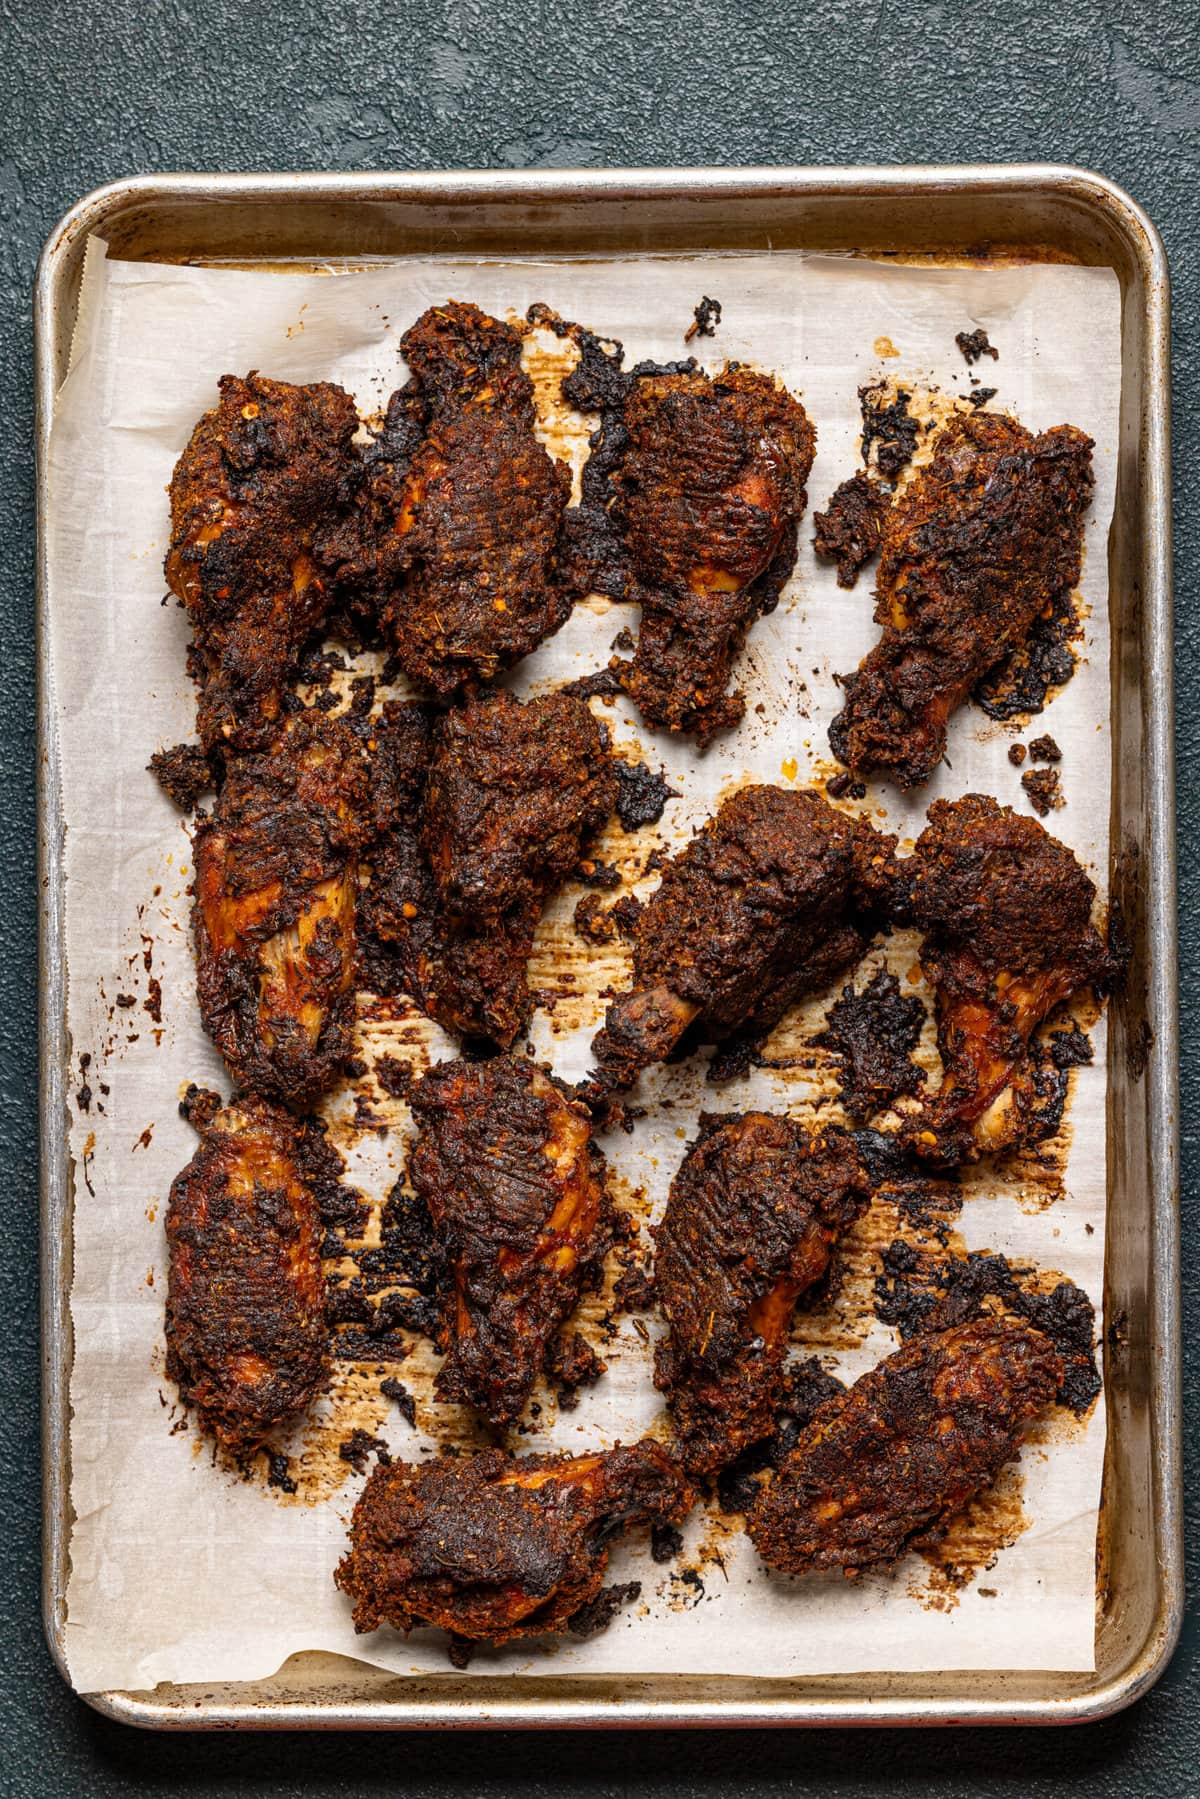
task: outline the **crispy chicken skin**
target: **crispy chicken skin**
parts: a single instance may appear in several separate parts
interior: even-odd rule
[[[206,751],[261,747],[277,727],[283,691],[304,641],[322,624],[329,602],[319,540],[334,526],[353,480],[358,419],[351,396],[333,384],[292,385],[252,373],[245,377],[222,376],[218,406],[201,419],[174,471],[170,487],[173,532],[164,570],[170,587],[185,606],[194,632],[193,666],[201,687],[197,725]]]
[[[557,579],[559,534],[570,491],[569,469],[551,458],[536,437],[532,383],[521,365],[522,337],[515,329],[468,304],[451,302],[428,309],[400,340],[412,378],[390,402],[383,437],[367,459],[367,490],[359,524],[372,548],[365,565],[378,590],[383,633],[407,676],[442,701],[512,667],[565,622],[572,601]]]
[[[655,1383],[667,1395],[685,1466],[694,1474],[714,1471],[772,1432],[782,1384],[792,1314],[798,1298],[826,1275],[840,1235],[868,1204],[871,1188],[851,1136],[836,1127],[815,1133],[789,1117],[754,1112],[700,1117],[700,1130],[672,1183],[665,1215],[657,1227],[655,1288],[670,1330],[656,1352]]]
[[[951,421],[937,442],[933,457],[884,517],[875,614],[883,633],[856,673],[843,681],[847,703],[829,730],[836,756],[859,775],[878,770],[906,790],[927,781],[945,752],[948,719],[980,680],[1025,639],[1036,618],[1080,578],[1084,515],[1092,495],[1092,441],[1073,426],[1058,426],[1035,437],[1013,418],[977,412]]]
[[[955,802],[935,801],[911,858],[900,864],[907,915],[925,935],[920,962],[936,994],[938,1038],[944,1073],[938,1094],[905,1122],[905,1137],[918,1154],[944,1165],[973,1160],[1026,1142],[1036,1121],[1028,1045],[1036,1028],[1077,990],[1104,981],[1111,970],[1106,945],[1090,921],[1096,888],[1073,854],[1032,818],[1019,815],[988,797],[972,793]]]
[[[357,858],[369,825],[366,763],[358,741],[346,725],[316,710],[290,716],[267,752],[238,758],[230,766],[214,814],[200,822],[194,836],[195,876],[193,915],[199,1005],[205,1026],[241,1087],[304,1107],[329,1086],[352,1051]]]
[[[615,1216],[605,1188],[603,1158],[592,1141],[589,1114],[556,1080],[527,1060],[501,1056],[482,1062],[452,1061],[436,1065],[418,1083],[411,1100],[417,1135],[409,1156],[409,1180],[432,1214],[439,1249],[453,1277],[438,1341],[447,1354],[434,1386],[439,1400],[468,1402],[499,1427],[519,1418],[551,1340],[573,1312],[583,1287],[598,1282],[605,1254],[613,1241]]]
[[[545,899],[575,868],[589,839],[616,807],[617,787],[607,731],[573,695],[553,694],[522,703],[503,691],[468,702],[437,721],[419,707],[388,705],[375,731],[374,784],[381,835],[370,853],[371,877],[363,908],[364,924],[381,953],[368,956],[368,978],[385,987],[400,985],[439,1023],[467,1038],[483,1038],[507,1049],[527,1023],[532,1004],[524,976]]]
[[[689,1510],[693,1496],[675,1462],[658,1444],[646,1439],[628,1448],[586,1455],[511,1457],[496,1449],[465,1457],[442,1455],[419,1466],[398,1462],[375,1469],[356,1505],[350,1528],[350,1549],[335,1573],[338,1586],[354,1600],[355,1629],[365,1633],[385,1622],[406,1633],[419,1624],[434,1625],[461,1637],[499,1644],[520,1637],[560,1631],[599,1593],[608,1561],[608,1544],[619,1531],[637,1523],[676,1521]]]
[[[633,989],[614,998],[593,1047],[601,1090],[630,1087],[641,1069],[666,1058],[689,1028],[703,1040],[715,1042],[738,1030],[765,1031],[803,994],[819,989],[862,953],[872,929],[872,914],[889,896],[895,840],[838,811],[817,793],[751,785],[729,798],[680,854],[667,863],[660,886],[641,910],[634,930]]]
[[[191,1161],[172,1184],[166,1219],[169,1265],[166,1312],[167,1368],[185,1403],[195,1408],[201,1427],[236,1457],[259,1447],[273,1427],[306,1407],[326,1381],[328,1341],[320,1250],[323,1232],[318,1206],[298,1160],[301,1126],[287,1111],[260,1098],[246,1097],[217,1110],[215,1096],[209,1106],[195,1106],[191,1114],[202,1139]]]
[[[849,1572],[897,1560],[907,1549],[937,1541],[954,1514],[994,1481],[1005,1464],[1017,1455],[1027,1424],[1053,1401],[1062,1378],[1062,1362],[1050,1339],[1021,1322],[990,1316],[946,1331],[917,1336],[815,1413],[781,1467],[747,1514],[747,1529],[765,1563],[782,1572],[803,1573],[841,1568]]]
[[[745,710],[741,694],[727,692],[733,663],[752,623],[774,608],[794,565],[807,481],[815,450],[815,432],[802,406],[773,377],[731,365],[713,379],[696,367],[632,372],[619,416],[608,415],[597,446],[594,467],[607,487],[607,515],[623,544],[626,565],[618,578],[619,595],[642,605],[640,635],[632,662],[615,661],[612,669],[649,723],[696,736],[702,747],[718,732],[736,724]]]

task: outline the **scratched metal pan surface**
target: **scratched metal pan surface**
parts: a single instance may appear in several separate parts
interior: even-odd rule
[[[70,1544],[68,1401],[73,1184],[66,1129],[67,1070],[61,864],[64,822],[50,706],[45,583],[46,449],[54,394],[66,371],[86,239],[95,232],[127,260],[316,264],[405,255],[798,249],[912,257],[1055,259],[1113,267],[1122,289],[1122,385],[1117,500],[1109,551],[1112,624],[1112,884],[1134,940],[1129,991],[1114,1005],[1109,1036],[1107,1316],[1124,1320],[1118,1345],[1105,1345],[1108,1431],[1094,1674],[958,1673],[757,1679],[720,1677],[403,1678],[331,1655],[296,1655],[271,1680],[85,1695],[107,1715],[147,1727],[331,1728],[1058,1723],[1096,1719],[1131,1703],[1159,1676],[1175,1644],[1182,1606],[1176,970],[1169,423],[1168,272],[1159,236],[1137,204],[1104,178],[1070,167],[1020,165],[910,168],[796,168],[140,177],[86,196],[51,233],[38,270],[35,311],[38,401],[42,1299],[46,1638],[61,1668]]]

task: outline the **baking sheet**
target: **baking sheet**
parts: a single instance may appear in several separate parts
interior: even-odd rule
[[[1119,372],[1119,290],[1111,272],[1058,266],[982,271],[904,268],[792,255],[583,263],[405,263],[346,276],[244,273],[110,263],[89,255],[74,356],[54,419],[49,470],[51,651],[64,778],[70,1033],[94,1097],[70,1122],[76,1170],[71,1572],[65,1642],[73,1682],[83,1690],[265,1675],[300,1648],[336,1649],[401,1671],[445,1669],[444,1641],[430,1633],[356,1639],[330,1577],[358,1481],[335,1453],[351,1422],[382,1428],[396,1454],[420,1444],[378,1397],[375,1369],[342,1371],[323,1420],[294,1434],[295,1500],[220,1471],[179,1415],[162,1372],[163,1208],[171,1179],[195,1145],[173,1102],[187,1080],[226,1084],[196,1019],[186,920],[190,849],[185,826],[142,769],[154,749],[190,733],[193,697],[183,669],[186,622],[161,601],[169,471],[221,372],[255,366],[285,379],[340,379],[373,412],[400,377],[397,336],[425,305],[453,294],[501,312],[543,300],[625,340],[629,357],[681,355],[683,327],[702,292],[723,300],[725,320],[703,359],[760,361],[801,393],[820,434],[809,496],[819,506],[856,463],[857,384],[882,372],[967,389],[953,333],[983,322],[1002,355],[983,377],[1035,429],[1069,418],[1095,437],[1097,484],[1082,588],[1088,617],[1085,661],[1042,725],[1062,744],[1068,807],[1049,822],[1105,880],[1108,808],[1106,538],[1112,507]],[[519,1645],[477,1658],[472,1671],[799,1673],[928,1668],[1093,1666],[1095,1529],[1103,1446],[1101,1407],[1084,1426],[1057,1416],[997,1503],[1021,1534],[957,1592],[917,1557],[890,1575],[796,1584],[763,1576],[745,1542],[708,1514],[693,1519],[683,1580],[635,1544],[614,1555],[612,1579],[641,1578],[644,1602],[589,1645]],[[642,745],[681,790],[659,829],[668,847],[745,778],[803,782],[827,769],[826,725],[838,702],[832,672],[852,666],[873,639],[868,576],[850,596],[810,556],[807,525],[797,571],[776,614],[756,627],[738,671],[750,705],[743,728],[701,758],[643,726],[622,702],[607,713],[620,746]],[[1103,1024],[1094,1067],[1077,1071],[1068,1122],[1045,1168],[974,1177],[959,1226],[963,1241],[1060,1269],[1101,1300],[1105,1187]],[[691,1065],[658,1074],[645,1090],[669,1102],[631,1136],[606,1140],[620,1198],[656,1211],[701,1107],[804,1106],[829,1091],[828,1070],[807,1066],[707,1090]],[[587,950],[568,928],[573,891],[547,917],[533,983],[565,994],[533,1030],[535,1046],[567,1078],[580,1072],[618,952]],[[662,1425],[645,1346],[625,1319],[604,1382],[530,1441],[575,1449]],[[1006,732],[967,712],[952,727],[951,762],[916,801],[871,789],[902,836],[914,834],[928,800],[977,787],[1022,804]],[[877,1219],[850,1245],[847,1289],[836,1315],[805,1321],[799,1333],[851,1377],[893,1346],[891,1332],[859,1326]],[[591,602],[520,671],[518,691],[600,667],[627,613]],[[400,1127],[384,1139],[356,1132],[351,1175],[377,1200],[391,1183],[404,1148]],[[363,1039],[420,1055],[450,1053],[445,1039],[410,1020],[372,1021]],[[604,854],[639,868],[654,841],[613,832]],[[427,1422],[429,1358],[416,1355],[400,1368]],[[549,435],[559,452],[581,452],[587,421],[558,420]],[[785,1054],[803,1035],[804,1020],[785,1022],[773,1047]],[[330,1106],[342,1147],[352,1094]],[[911,945],[888,952],[901,974],[912,966]],[[144,1008],[162,982],[162,1025]]]

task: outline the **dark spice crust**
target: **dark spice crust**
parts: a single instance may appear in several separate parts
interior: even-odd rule
[[[168,584],[187,609],[194,634],[192,666],[201,686],[197,723],[205,751],[261,747],[279,722],[284,689],[304,643],[320,626],[330,606],[322,545],[348,501],[357,468],[353,440],[359,424],[352,397],[328,382],[297,386],[252,374],[221,377],[219,405],[200,420],[174,471],[170,487],[172,531],[165,567]]]
[[[609,1089],[630,1086],[641,1069],[668,1056],[688,1030],[697,1041],[718,1041],[736,1031],[766,1030],[799,996],[818,989],[860,955],[889,897],[894,840],[831,807],[818,793],[754,785],[729,798],[681,853],[666,863],[661,884],[632,924],[634,963],[632,991],[617,996],[593,1045],[601,1085]]]
[[[1049,1339],[1022,1323],[992,1317],[913,1339],[815,1414],[775,1478],[759,1495],[747,1516],[747,1530],[767,1565],[786,1572],[801,1573],[839,1568],[855,1570],[893,1561],[909,1548],[936,1542],[951,1518],[1017,1455],[1026,1425],[1052,1401],[1062,1379],[1062,1363]]]
[[[552,1339],[574,1309],[583,1289],[598,1282],[605,1257],[618,1231],[618,1220],[605,1186],[603,1156],[592,1141],[589,1113],[557,1080],[524,1059],[500,1056],[484,1062],[444,1062],[427,1072],[410,1099],[418,1133],[409,1155],[409,1179],[434,1220],[439,1254],[450,1274],[438,1335],[446,1356],[434,1387],[439,1399],[469,1402],[499,1427],[519,1418]]]
[[[655,1289],[670,1327],[655,1356],[655,1385],[667,1395],[685,1466],[693,1473],[709,1472],[728,1463],[754,1442],[771,1434],[781,1395],[791,1319],[797,1299],[826,1276],[840,1235],[867,1205],[871,1189],[852,1139],[837,1127],[815,1134],[790,1118],[760,1113],[700,1117],[698,1133],[673,1181],[664,1218],[656,1228]]]
[[[858,774],[880,769],[904,789],[927,781],[945,751],[947,720],[981,679],[1026,639],[1035,620],[1079,580],[1083,519],[1092,491],[1091,440],[1071,426],[1060,426],[1035,437],[1011,417],[980,413],[954,418],[941,435],[932,459],[891,509],[884,524],[875,616],[883,635],[855,674],[842,678],[847,703],[829,730],[836,757]]]
[[[840,587],[849,589],[854,586],[860,569],[876,551],[881,541],[885,517],[892,503],[892,496],[861,470],[838,486],[824,511],[814,513],[814,547],[817,555],[837,562],[837,580]]]
[[[675,1463],[660,1446],[648,1440],[599,1455],[510,1457],[496,1449],[465,1457],[440,1456],[417,1467],[400,1461],[374,1471],[356,1506],[350,1529],[350,1549],[334,1575],[339,1587],[353,1599],[355,1630],[369,1632],[385,1622],[405,1632],[421,1624],[434,1625],[468,1639],[495,1642],[567,1629],[577,1616],[587,1625],[608,1565],[608,1544],[618,1532],[635,1523],[676,1522],[689,1510],[693,1495]]]
[[[199,824],[194,835],[195,877],[193,916],[199,1005],[204,1024],[241,1087],[303,1107],[331,1084],[352,1052],[355,909],[359,853],[370,828],[366,764],[357,739],[344,723],[313,710],[289,717],[268,751],[232,761],[214,813]]]
[[[881,968],[859,993],[850,983],[828,1012],[825,1029],[815,1038],[816,1043],[835,1052],[842,1061],[841,1100],[849,1116],[863,1120],[887,1106],[900,1095],[917,1095],[924,1087],[924,1072],[910,1057],[920,1039],[926,1010],[917,995],[902,996],[896,976]]]
[[[1029,771],[1021,776],[1021,785],[1035,811],[1042,817],[1047,817],[1052,810],[1060,809],[1066,803],[1061,790],[1060,774],[1056,768],[1048,767]]]
[[[327,1380],[328,1341],[320,1251],[323,1228],[318,1202],[303,1169],[306,1126],[262,1098],[246,1097],[216,1111],[198,1092],[187,1114],[202,1136],[198,1150],[172,1185],[166,1219],[169,1265],[166,1316],[167,1372],[178,1384],[184,1403],[195,1408],[200,1426],[233,1454],[242,1457],[260,1446],[272,1427],[305,1408]]]
[[[887,383],[867,384],[858,390],[862,421],[861,452],[864,465],[869,464],[873,445],[878,472],[887,481],[894,482],[907,466],[915,452],[920,423],[907,412],[911,394],[903,389],[894,389]]]

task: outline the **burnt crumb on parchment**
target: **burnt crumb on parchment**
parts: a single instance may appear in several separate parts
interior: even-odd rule
[[[606,907],[598,894],[591,892],[583,896],[574,909],[573,920],[576,931],[589,942],[597,945],[612,941],[617,937],[618,929],[612,908]]]
[[[632,630],[627,626],[623,626],[616,634],[609,645],[612,650],[627,653],[634,651],[637,646],[637,640]]]
[[[475,1640],[451,1632],[447,1646],[447,1654],[451,1667],[462,1672],[468,1668],[479,1646]]]
[[[92,1057],[88,1051],[80,1054],[79,1063],[81,1085],[76,1094],[76,1103],[79,1109],[83,1114],[89,1112],[93,1095],[88,1078],[88,1071],[91,1065]]]
[[[652,1272],[643,1261],[635,1258],[630,1260],[615,1282],[613,1289],[613,1310],[617,1313],[635,1313],[649,1310],[654,1303],[654,1289]]]
[[[556,1394],[560,1411],[574,1410],[578,1402],[579,1389],[596,1383],[606,1371],[607,1365],[578,1331],[564,1332],[547,1343],[543,1356],[543,1371]]]
[[[314,1196],[322,1222],[328,1229],[354,1234],[362,1233],[369,1215],[369,1210],[357,1189],[347,1186],[344,1180],[345,1166],[339,1153],[329,1141],[324,1121],[311,1117],[305,1120],[297,1139],[296,1157],[299,1170]]]
[[[217,1092],[190,1083],[179,1103],[179,1115],[199,1133],[208,1127],[221,1109],[223,1102]]]
[[[1066,803],[1061,788],[1060,777],[1057,768],[1046,767],[1028,771],[1021,778],[1021,784],[1035,812],[1044,818],[1053,810],[1061,809]]]
[[[590,858],[584,858],[573,871],[574,877],[589,888],[611,891],[621,885],[620,871],[613,865]]]
[[[751,1068],[761,1065],[766,1033],[762,1031],[736,1033],[716,1046],[711,1055],[706,1071],[706,1083],[714,1085],[721,1085],[746,1076]]]
[[[281,1451],[267,1451],[268,1471],[268,1486],[290,1495],[295,1494],[298,1490],[298,1484],[291,1475],[288,1457]]]
[[[886,383],[866,384],[858,390],[862,422],[861,452],[864,465],[869,464],[872,446],[876,446],[876,467],[886,480],[895,481],[907,466],[915,452],[920,423],[907,412],[912,393],[902,388],[891,389]]]
[[[965,397],[970,405],[975,409],[980,409],[996,396],[998,389],[994,387],[980,385],[972,389]]]
[[[394,1403],[406,1423],[413,1429],[416,1425],[416,1404],[415,1397],[401,1381],[394,1377],[386,1377],[380,1384],[380,1392]]]
[[[416,1078],[416,1072],[411,1064],[386,1052],[376,1056],[374,1071],[377,1084],[383,1092],[395,1099],[407,1100],[410,1094]]]
[[[149,1015],[155,1024],[162,1025],[162,992],[161,981],[156,977],[151,977],[148,983],[147,997],[142,1002],[144,1011]]]
[[[777,1411],[774,1434],[747,1449],[718,1475],[716,1486],[718,1503],[724,1513],[742,1513],[750,1508],[768,1471],[779,1467],[794,1447],[801,1432],[824,1402],[846,1391],[844,1384],[824,1367],[816,1357],[808,1357],[790,1364],[782,1403]]]
[[[683,1533],[677,1526],[663,1522],[655,1522],[651,1528],[651,1558],[656,1564],[663,1565],[675,1560],[682,1551],[684,1543]]]
[[[347,1438],[338,1445],[338,1454],[341,1459],[351,1465],[358,1474],[366,1474],[372,1452],[380,1466],[390,1466],[391,1456],[383,1439],[371,1435],[360,1427],[356,1427]]]
[[[217,783],[213,768],[200,744],[181,743],[156,752],[151,758],[147,768],[173,803],[186,813],[192,812],[201,796],[207,792],[215,790]]]
[[[891,504],[891,495],[860,470],[836,488],[825,510],[814,513],[814,548],[817,556],[837,562],[837,584],[844,589],[853,589],[859,571],[877,550],[881,540],[884,520]]]
[[[973,366],[985,356],[997,361],[1000,353],[990,342],[986,330],[978,328],[971,332],[958,332],[955,336],[955,342],[967,363]]]
[[[1064,1363],[1064,1377],[1057,1401],[1080,1416],[1090,1405],[1102,1386],[1095,1359],[1095,1312],[1087,1295],[1070,1281],[1060,1281],[1049,1294],[1033,1289],[1034,1270],[1015,1267],[1002,1255],[980,1251],[961,1256],[929,1253],[898,1238],[881,1253],[882,1270],[875,1280],[875,1312],[880,1321],[897,1329],[903,1342],[917,1334],[951,1328],[997,1309],[987,1301],[999,1301],[1001,1310],[1025,1320],[1052,1340]]]
[[[577,1640],[586,1640],[605,1630],[617,1614],[639,1599],[641,1594],[641,1583],[637,1580],[604,1588],[591,1600],[581,1607],[567,1623],[567,1629]]]
[[[617,813],[622,827],[628,832],[660,821],[668,800],[679,797],[678,791],[670,787],[663,768],[657,774],[645,763],[632,764],[616,759],[614,766],[618,781]]]
[[[697,336],[710,338],[715,336],[716,326],[721,322],[722,306],[720,302],[705,295],[693,312],[693,321],[684,333],[684,342],[690,342]]]
[[[971,699],[989,717],[1000,722],[1041,713],[1051,692],[1065,685],[1075,672],[1076,660],[1070,644],[1082,634],[1076,599],[1069,590],[1056,596],[1046,614],[1035,621],[1028,636],[1007,658],[976,685]]]
[[[1076,1024],[1068,1029],[1055,1031],[1048,1038],[1049,1055],[1055,1067],[1063,1071],[1072,1067],[1091,1065],[1093,1059],[1093,1046],[1091,1040]]]
[[[923,1072],[910,1055],[919,1042],[927,1014],[919,997],[902,995],[897,976],[882,968],[860,992],[850,983],[844,987],[841,996],[829,1009],[824,1029],[813,1039],[817,1045],[833,1052],[842,1064],[839,1082],[842,1104],[853,1119],[864,1119],[890,1105],[898,1096],[920,1094],[926,1082]]]
[[[895,1207],[900,1217],[917,1231],[935,1238],[944,1245],[948,1242],[952,1220],[962,1211],[963,1197],[957,1171],[942,1171],[932,1176],[927,1165],[917,1162],[895,1133],[860,1128],[852,1133],[861,1160],[877,1193]]]
[[[1046,733],[1031,741],[1029,745],[1029,754],[1032,761],[1036,763],[1056,764],[1062,762],[1062,751],[1052,736]]]
[[[828,796],[834,799],[848,798],[863,799],[866,795],[866,784],[854,778],[849,770],[840,770],[825,781],[825,789]]]
[[[1015,767],[1019,767],[1026,761],[1027,749],[1023,743],[1018,742],[1011,745],[1008,751],[1008,761]]]
[[[399,1333],[405,1328],[432,1338],[437,1335],[442,1309],[442,1291],[448,1275],[436,1244],[433,1222],[426,1203],[413,1193],[399,1180],[383,1205],[379,1243],[364,1247],[350,1243],[340,1245],[344,1266],[327,1282],[327,1312],[332,1329],[331,1351],[335,1358],[399,1362],[407,1358],[411,1347]],[[343,1270],[347,1261],[354,1271],[349,1275]]]

